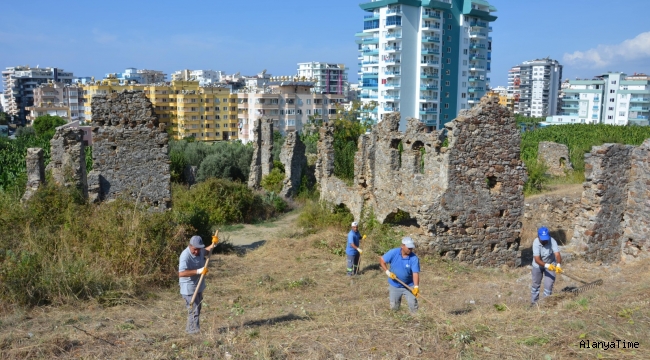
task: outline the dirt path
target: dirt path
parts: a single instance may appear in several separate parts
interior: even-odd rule
[[[296,222],[299,212],[298,210],[294,210],[272,221],[255,224],[246,224],[227,227],[220,231],[220,237],[239,247],[256,247],[261,245],[270,240],[274,240],[280,238],[285,237],[298,230]]]

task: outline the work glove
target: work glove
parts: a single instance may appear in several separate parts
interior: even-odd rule
[[[197,275],[206,275],[208,273],[208,269],[207,267],[203,267],[199,269],[197,269]]]
[[[419,295],[419,288],[418,286],[414,286],[413,289],[412,294],[417,298]]]
[[[388,270],[386,270],[386,275],[390,278],[394,280],[396,279],[396,275]]]
[[[562,274],[563,272],[562,267],[561,269],[561,264],[558,263],[555,267],[555,270],[556,274]]]
[[[360,253],[358,254],[362,254],[363,253],[362,249],[358,248],[356,250]]]
[[[362,239],[363,241],[366,237],[365,233],[362,237]]]
[[[549,270],[550,271],[555,271],[556,269],[555,265],[551,264],[547,264],[549,263],[545,264],[545,268]]]
[[[219,242],[218,236],[212,236],[212,244],[215,245]]]

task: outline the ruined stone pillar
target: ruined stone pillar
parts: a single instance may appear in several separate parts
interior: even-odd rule
[[[567,171],[574,170],[570,161],[568,146],[548,141],[541,141],[538,146],[538,161],[541,161],[545,163],[547,167],[547,173],[556,176],[565,176]]]
[[[51,171],[52,177],[55,183],[61,186],[73,186],[80,190],[85,198],[88,194],[85,155],[85,145],[83,141],[84,131],[79,128],[58,128],[50,142],[51,146],[51,159],[46,169],[47,171]]]
[[[27,148],[26,163],[27,179],[26,190],[21,200],[22,202],[29,200],[41,185],[45,183],[45,170],[43,154],[43,150],[40,148]]]
[[[333,135],[333,127],[326,123],[324,123],[319,130],[319,138],[317,146],[317,151],[318,157],[315,166],[315,173],[316,181],[320,184],[322,179],[332,176],[334,172],[334,158]]]
[[[254,132],[253,152],[253,156],[250,169],[248,184],[249,188],[259,189],[262,178],[270,173],[273,167],[273,157],[272,153],[273,147],[273,123],[271,119],[264,118],[255,120],[253,134]]]
[[[591,153],[585,155],[585,182],[581,201],[582,213],[576,220],[573,237],[571,241],[578,248],[584,251],[586,260],[592,261],[616,262],[620,261],[621,237],[623,230],[621,223],[627,200],[630,169],[630,156],[633,146],[614,144],[605,144],[601,146],[593,146]]]
[[[621,241],[621,260],[626,263],[646,259],[650,257],[650,240],[647,235],[650,234],[650,204],[647,199],[650,199],[650,139],[647,139],[641,146],[632,150],[630,164],[630,181],[628,187],[626,207],[623,220],[624,230]]]
[[[285,170],[285,177],[280,195],[286,197],[291,197],[296,195],[299,189],[303,172],[306,167],[305,145],[300,138],[299,134],[295,131],[290,131],[287,135],[285,142],[281,150],[280,156],[280,160],[284,166]]]

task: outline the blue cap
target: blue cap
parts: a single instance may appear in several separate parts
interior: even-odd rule
[[[540,241],[546,241],[550,240],[551,236],[550,238],[549,230],[545,227],[542,227],[538,229],[538,237]]]
[[[190,240],[189,244],[195,248],[205,248],[205,246],[201,237],[196,235],[195,234]]]

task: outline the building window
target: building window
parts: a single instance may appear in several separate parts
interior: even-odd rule
[[[463,49],[463,53],[464,55],[468,55],[468,49]]]
[[[616,100],[614,98],[610,98],[610,102],[614,102]]]
[[[467,66],[467,60],[463,60],[463,66]]]
[[[609,117],[608,115],[608,120],[612,120],[613,118],[614,117],[610,115]]]
[[[307,99],[307,105],[310,105],[311,103],[311,99]]]
[[[616,80],[612,80],[611,83],[611,84],[616,85],[617,81]]]
[[[446,75],[450,75],[450,70],[446,70],[445,73]]]
[[[466,71],[462,71],[462,75],[463,77],[467,75]]]
[[[445,114],[444,117],[445,121],[446,120],[449,118],[448,114]]]
[[[448,25],[447,28],[448,30],[452,30],[452,25]]]
[[[452,19],[452,14],[450,13],[448,13],[448,19]]]
[[[610,89],[610,93],[612,94],[616,92],[615,91],[614,89]]]
[[[625,111],[620,111],[619,114],[619,116],[625,116],[626,112],[625,114]]]
[[[450,53],[451,53],[451,47],[447,47],[447,52]]]
[[[465,99],[466,97],[466,93],[462,93],[461,96],[461,98]]]
[[[466,82],[462,82],[462,87],[465,88],[466,86]]]
[[[445,109],[449,109],[449,103],[445,103],[444,106]]]
[[[446,59],[447,64],[451,64],[451,59],[449,58]]]
[[[449,98],[450,94],[451,93],[447,92],[445,94],[445,98]]]
[[[450,81],[445,81],[445,86],[450,86]]]
[[[447,36],[447,41],[451,41],[451,36]],[[450,30],[451,30],[451,29],[450,28]]]

